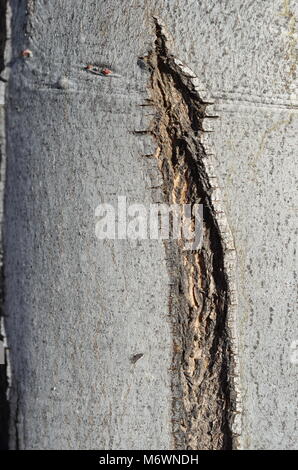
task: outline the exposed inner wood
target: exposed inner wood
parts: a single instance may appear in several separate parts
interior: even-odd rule
[[[166,242],[170,263],[169,268],[172,280],[171,285],[170,310],[173,324],[174,345],[173,352],[173,432],[176,449],[229,449],[235,446],[231,423],[236,409],[236,403],[233,380],[234,358],[228,325],[228,313],[231,302],[229,284],[225,263],[225,248],[218,222],[218,217],[212,199],[213,187],[206,169],[206,154],[201,138],[203,132],[203,121],[207,116],[206,109],[208,104],[201,99],[189,75],[169,51],[163,27],[155,20],[156,34],[155,49],[149,53],[146,59],[151,71],[150,88],[150,98],[156,110],[156,116],[150,129],[158,145],[156,156],[160,170],[163,176],[163,188],[166,200],[171,204],[203,204],[204,210],[203,245],[201,249],[184,251],[181,241]]]

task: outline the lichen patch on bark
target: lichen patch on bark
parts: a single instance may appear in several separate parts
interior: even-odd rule
[[[204,101],[197,90],[198,80],[194,73],[180,62],[170,51],[166,30],[160,20],[155,19],[156,40],[154,49],[147,55],[146,60],[151,72],[150,85],[150,99],[157,112],[150,129],[157,143],[156,158],[163,177],[163,191],[168,204],[203,204],[204,210],[203,244],[200,250],[184,251],[181,241],[167,241],[166,246],[168,253],[171,290],[169,305],[174,337],[172,374],[173,404],[173,425],[174,447],[180,449],[228,449],[237,447],[237,432],[235,424],[239,416],[240,406],[237,380],[238,372],[236,356],[237,344],[234,331],[236,302],[234,285],[235,253],[233,239],[219,199],[216,179],[204,142],[206,134],[203,123],[206,118],[215,118],[207,115],[208,102]]]

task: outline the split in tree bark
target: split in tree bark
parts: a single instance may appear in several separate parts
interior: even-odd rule
[[[200,250],[184,251],[181,243],[166,243],[171,263],[169,267],[172,279],[172,290],[170,298],[170,309],[173,322],[174,343],[173,356],[173,431],[175,438],[175,448],[186,449],[229,449],[236,446],[236,438],[231,427],[237,410],[237,402],[233,376],[236,368],[235,351],[229,327],[229,310],[231,306],[231,289],[226,262],[227,245],[221,229],[217,212],[212,196],[214,189],[207,167],[208,158],[201,137],[204,132],[203,119],[216,117],[207,115],[206,110],[209,103],[202,100],[194,84],[196,79],[195,75],[169,52],[166,33],[161,23],[155,19],[156,33],[155,49],[145,58],[151,70],[150,96],[157,113],[150,129],[158,144],[156,155],[163,178],[166,198],[169,204],[202,204],[204,208],[203,246]]]

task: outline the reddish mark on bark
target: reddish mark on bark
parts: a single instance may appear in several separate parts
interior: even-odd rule
[[[32,57],[32,55],[33,55],[31,50],[30,49],[26,49],[21,52],[21,56],[25,57],[26,58]]]
[[[110,75],[112,72],[110,69],[106,68],[105,67],[102,71],[103,74],[106,75]]]
[[[102,68],[95,65],[89,64],[83,68],[85,69],[85,70],[94,74],[101,76],[107,76],[113,74],[112,70],[111,70],[107,68]]]

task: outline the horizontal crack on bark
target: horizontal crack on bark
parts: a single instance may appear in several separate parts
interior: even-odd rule
[[[208,116],[206,110],[209,103],[202,99],[196,88],[197,79],[191,70],[174,57],[169,51],[167,35],[161,22],[155,18],[156,37],[154,50],[149,53],[146,60],[151,72],[150,85],[150,102],[156,107],[156,116],[150,129],[158,145],[156,156],[163,179],[163,189],[166,200],[172,204],[203,204],[204,210],[203,245],[201,249],[186,252],[179,241],[166,242],[171,280],[171,293],[169,302],[174,338],[172,375],[173,399],[173,432],[176,449],[229,449],[235,447],[235,436],[232,429],[232,423],[238,411],[236,387],[233,379],[236,369],[235,353],[230,324],[233,307],[232,290],[230,281],[234,258],[227,253],[233,253],[230,234],[225,239],[223,226],[227,226],[223,211],[219,211],[214,201],[215,184],[208,168],[208,158],[202,140],[204,132],[203,122]]]

